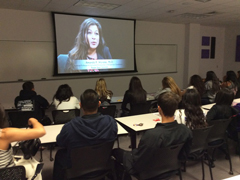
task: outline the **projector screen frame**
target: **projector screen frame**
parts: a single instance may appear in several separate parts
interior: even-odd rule
[[[52,13],[53,24],[54,32],[54,72],[53,76],[57,77],[62,76],[80,76],[85,75],[83,76],[90,75],[95,75],[106,74],[104,75],[111,74],[117,74],[132,73],[136,73],[138,72],[137,68],[136,57],[135,45],[136,27],[136,20],[134,19],[116,18],[112,17],[98,16],[92,16],[80,14],[65,13],[53,12]],[[103,71],[95,72],[90,72],[72,73],[59,73],[58,70],[58,56],[61,54],[58,54],[57,49],[57,38],[56,29],[55,14],[64,15],[75,16],[79,16],[89,18],[95,18],[106,19],[115,20],[132,21],[133,25],[133,38],[132,43],[133,55],[133,69],[131,70],[125,70],[117,71],[119,70],[113,71],[109,71],[101,72]],[[106,36],[105,34],[104,37]]]

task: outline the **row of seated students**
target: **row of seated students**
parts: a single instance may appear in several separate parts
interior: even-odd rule
[[[148,162],[148,158],[151,153],[152,147],[164,147],[181,143],[186,143],[183,150],[185,155],[189,152],[192,137],[190,129],[195,129],[208,126],[201,108],[200,97],[199,92],[194,88],[188,88],[181,99],[185,108],[184,113],[185,115],[183,123],[177,123],[174,116],[181,97],[172,92],[161,93],[158,97],[158,111],[162,117],[162,122],[157,124],[155,128],[147,131],[143,136],[137,149],[136,149],[131,152],[127,152],[121,149],[116,149],[112,151],[117,161],[122,162],[124,167],[130,175],[139,173],[138,169],[133,169],[138,166],[141,170]],[[81,103],[80,105],[83,110],[83,117],[77,117],[64,125],[56,141],[59,146],[64,148],[57,153],[54,164],[54,179],[61,179],[65,176],[62,175],[64,168],[71,166],[70,153],[72,148],[87,146],[101,143],[101,142],[114,140],[117,135],[117,125],[115,120],[109,116],[97,113],[100,104],[99,100],[99,96],[94,90],[88,89],[80,97]],[[1,110],[1,121],[0,125],[1,131],[0,142],[1,146],[0,157],[2,165],[1,168],[13,166],[15,162],[11,159],[12,154],[10,142],[24,140],[39,137],[44,135],[45,131],[43,127],[36,119],[32,118],[29,119],[29,124],[34,127],[30,129],[4,128],[5,115],[2,107]],[[223,113],[221,117],[229,118],[233,113],[231,105],[234,97],[234,93],[228,89],[221,89],[217,94],[216,99],[220,100],[209,112],[206,117],[212,117],[211,120],[217,119],[220,113]],[[218,106],[223,106],[218,110],[221,112],[217,113]],[[222,108],[226,108],[223,112]],[[31,135],[29,135],[29,131],[31,131]],[[22,136],[18,136],[20,132]],[[213,118],[214,113],[216,117]]]

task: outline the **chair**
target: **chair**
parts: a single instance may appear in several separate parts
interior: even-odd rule
[[[207,150],[207,139],[212,127],[213,126],[209,126],[209,127],[198,129],[196,129],[192,130],[192,134],[193,136],[191,149],[187,160],[195,160],[193,161],[201,160],[202,169],[202,173],[203,177],[202,178],[203,180],[205,179],[204,166],[204,156],[208,161],[208,163],[210,174],[211,179],[213,179],[212,174],[212,172],[208,155],[206,154]],[[186,160],[184,163],[184,173],[186,170]]]
[[[70,169],[66,169],[65,176],[66,174],[65,179],[69,179],[88,180],[98,180],[103,178],[112,170],[111,167],[111,152],[113,147],[114,141],[110,142],[108,142],[97,145],[90,146],[86,147],[82,147],[73,149],[72,148],[70,156],[71,158],[72,166]]]
[[[101,106],[98,108],[98,112],[99,112],[104,115],[109,115],[113,117],[114,119],[115,117],[116,109],[116,105],[110,105],[106,106]]]
[[[141,103],[131,104],[130,112],[129,115],[136,115],[149,113],[149,110],[151,105],[151,101],[147,101],[143,103]]]
[[[25,167],[23,166],[13,166],[15,167],[11,167],[0,169],[0,179],[3,180],[26,180],[26,174]]]
[[[58,63],[58,73],[64,73],[65,71],[66,63],[67,65],[68,54],[61,54],[57,57],[58,61],[57,59]]]
[[[80,109],[72,109],[70,110],[53,110],[52,113],[53,120],[54,124],[64,124],[68,122],[74,118],[78,116],[80,116]]]
[[[10,122],[10,126],[12,127],[23,128],[28,126],[28,122],[29,118],[34,117],[34,119],[36,115],[34,111],[10,111],[12,112],[8,112],[8,114]]]
[[[209,122],[209,125],[213,125],[213,126],[210,132],[207,140],[208,142],[208,148],[214,149],[213,150],[211,158],[211,166],[214,167],[214,162],[213,164],[214,158],[214,154],[216,149],[219,148],[225,154],[229,161],[230,169],[229,174],[233,175],[231,159],[228,146],[227,139],[227,135],[226,130],[231,121],[231,119],[222,119],[220,120],[213,120]],[[225,145],[225,148],[223,148],[223,145]]]
[[[170,176],[177,173],[175,172],[178,171],[180,180],[182,180],[181,171],[181,164],[178,158],[179,153],[183,146],[183,144],[179,144],[177,145],[173,145],[169,147],[161,148],[157,148],[154,153],[150,157],[149,155],[150,160],[148,161],[151,162],[145,165],[147,166],[141,167],[134,166],[134,170],[135,168],[140,173],[136,175],[136,178],[140,180],[145,180],[149,179],[154,180],[160,179],[163,174]]]

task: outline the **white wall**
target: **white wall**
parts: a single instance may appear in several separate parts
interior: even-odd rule
[[[20,66],[24,66],[26,70],[31,68],[32,78],[37,72],[39,77],[47,77],[43,75],[53,74],[54,50],[54,46],[50,45],[42,51],[35,51],[32,57],[32,51],[26,52],[28,59],[12,59],[6,57],[10,57],[15,53],[14,49],[7,48],[5,43],[9,43],[15,45],[20,42],[31,42],[34,49],[37,44],[47,43],[50,44],[54,44],[54,36],[52,20],[50,13],[12,10],[0,9],[0,20],[1,24],[0,43],[6,50],[6,51],[0,53],[0,62],[2,67],[5,61],[12,61],[11,66],[0,69],[0,76],[5,76],[0,79],[5,79],[13,73],[15,73],[14,68],[19,68]],[[155,92],[161,85],[161,81],[163,77],[168,75],[174,78],[181,88],[184,80],[183,78],[184,60],[185,38],[185,25],[178,24],[158,23],[137,21],[136,26],[136,44],[176,44],[178,47],[178,54],[177,73],[165,74],[138,75],[142,82],[144,89],[148,92]],[[94,88],[96,80],[101,76],[82,77],[84,76],[75,76],[70,79],[59,79],[59,77],[51,77],[52,80],[38,80],[34,81],[36,91],[50,101],[57,88],[60,84],[67,83],[72,87],[74,94],[78,97],[86,88]],[[18,94],[21,88],[22,82],[12,82],[10,83],[0,83],[0,102],[7,108],[12,107],[14,99]],[[109,89],[113,90],[114,95],[123,95],[128,86],[129,81],[133,74],[117,75],[106,76],[105,78]],[[30,61],[37,64],[40,68],[33,69],[30,65]],[[44,52],[44,57],[42,61],[35,60],[42,56],[42,52]],[[6,73],[1,74],[2,69]]]
[[[228,70],[232,70],[236,72],[240,70],[240,62],[236,62],[235,60],[236,56],[236,43],[237,35],[240,35],[240,26],[235,26],[233,27],[227,27],[225,33],[225,47],[224,56],[223,71],[224,75]]]
[[[201,59],[201,56],[199,56],[199,75],[203,78],[207,77],[206,76],[206,72],[211,70],[215,72],[218,78],[222,79],[223,75],[223,67],[224,57],[224,53],[225,43],[224,45],[225,39],[225,28],[221,27],[217,27],[201,26],[201,37],[203,36],[216,37],[215,52],[215,58],[213,59]],[[200,46],[200,51],[205,48],[204,46]]]

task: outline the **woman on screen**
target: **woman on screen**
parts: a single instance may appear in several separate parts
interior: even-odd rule
[[[76,68],[75,60],[87,60],[108,59],[112,59],[109,49],[105,44],[104,38],[103,37],[102,28],[100,24],[97,20],[92,18],[87,18],[89,19],[85,19],[83,23],[81,24],[79,32],[75,40],[75,45],[68,55],[68,59],[67,64],[65,70],[66,73],[79,72],[85,71],[92,72],[97,72],[100,70],[96,69],[82,69]]]

